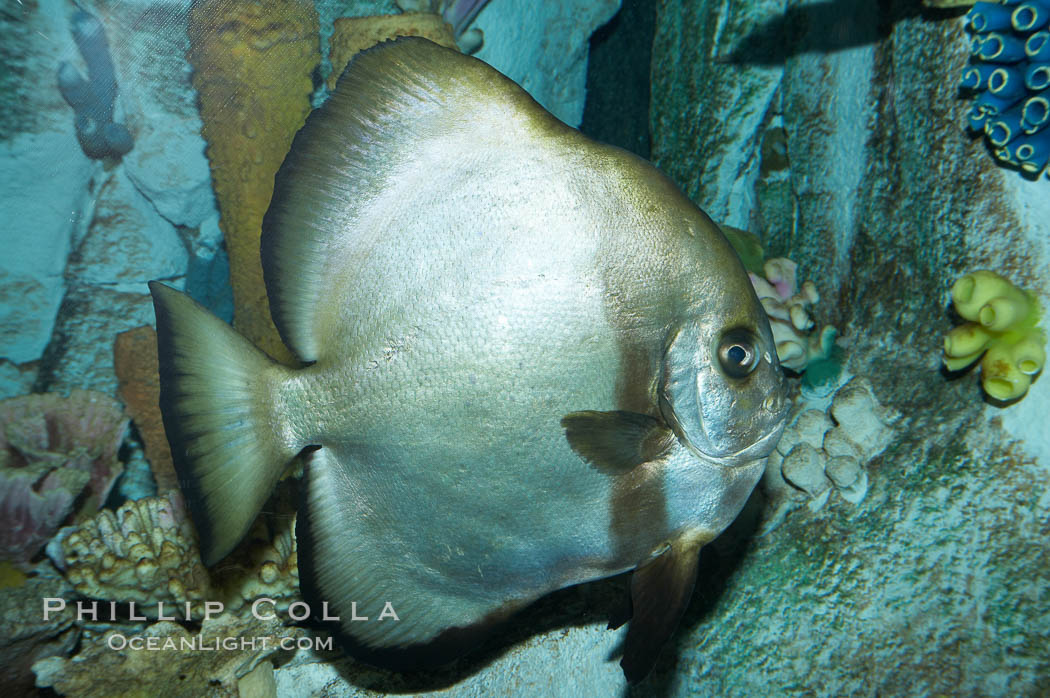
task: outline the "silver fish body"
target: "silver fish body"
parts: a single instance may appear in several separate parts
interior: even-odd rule
[[[160,337],[164,420],[209,564],[224,556],[244,534],[290,458],[310,446],[297,532],[303,591],[349,621],[351,601],[376,612],[389,601],[398,621],[341,624],[351,646],[368,659],[396,664],[398,656],[451,659],[487,627],[551,590],[637,568],[631,590],[635,608],[623,664],[630,679],[644,676],[689,598],[699,547],[719,534],[740,511],[781,431],[787,403],[770,329],[741,264],[716,226],[650,165],[621,150],[592,142],[548,114],[512,82],[480,62],[421,40],[400,40],[355,57],[330,101],[308,118],[276,180],[274,198],[264,222],[262,256],[271,310],[285,342],[307,366],[295,370],[274,363],[177,292],[154,283]]]

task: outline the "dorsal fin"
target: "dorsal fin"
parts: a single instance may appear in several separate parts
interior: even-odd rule
[[[420,172],[412,166],[423,153],[429,160],[470,158],[470,136],[479,133],[509,139],[508,127],[513,121],[535,123],[539,120],[565,128],[512,81],[479,60],[416,37],[404,37],[359,53],[348,65],[328,102],[311,114],[295,138],[290,151],[277,174],[272,201],[263,222],[261,256],[273,319],[284,341],[305,362],[319,359],[326,324],[337,319],[324,317],[324,312],[345,312],[319,302],[331,292],[332,268],[361,235],[397,235],[397,230],[381,230],[381,211],[371,211],[369,203],[392,185],[430,187],[440,196],[441,171]]]

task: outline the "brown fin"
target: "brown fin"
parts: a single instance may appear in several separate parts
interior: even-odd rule
[[[635,570],[632,575],[631,594],[633,613],[624,647],[624,652],[620,663],[628,682],[635,683],[645,678],[651,671],[665,643],[675,631],[690,600],[697,574],[699,548],[703,542],[694,537],[675,540],[661,553]]]
[[[631,620],[632,612],[631,600],[629,594],[624,594],[611,611],[608,620],[607,629],[612,630],[618,629]]]
[[[644,463],[657,459],[668,450],[673,442],[673,432],[656,418],[638,413],[623,411],[582,411],[570,413],[561,419],[561,426],[566,430],[566,437],[573,450],[582,458],[603,473],[614,475],[626,472]]]

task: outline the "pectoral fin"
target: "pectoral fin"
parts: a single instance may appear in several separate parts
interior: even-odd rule
[[[691,597],[697,574],[699,548],[703,541],[694,536],[680,538],[667,546],[665,550],[632,572],[631,595],[633,611],[620,664],[628,681],[632,684],[642,680],[650,673],[663,646],[676,629]]]
[[[561,425],[565,430],[568,443],[578,455],[597,469],[607,474],[614,475],[626,472],[646,462],[656,460],[670,449],[674,438],[673,432],[656,418],[638,413],[623,411],[582,411],[570,413],[561,419]]]

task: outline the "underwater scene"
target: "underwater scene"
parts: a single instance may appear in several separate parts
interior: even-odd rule
[[[7,0],[0,10],[0,688],[4,696],[1022,696],[1050,696],[1050,383],[1044,373],[1050,295],[1050,0],[245,0]]]

